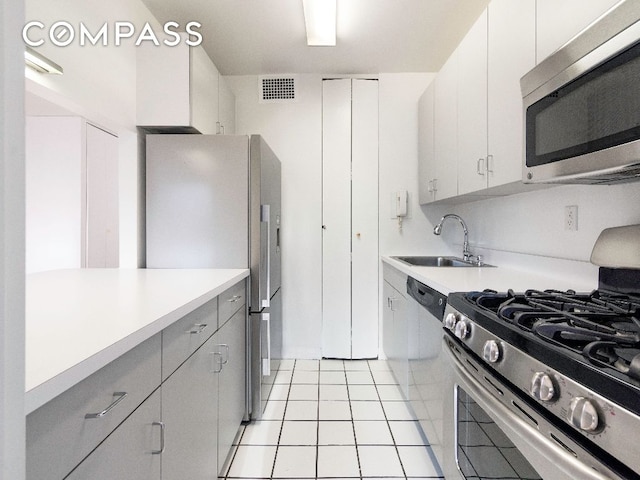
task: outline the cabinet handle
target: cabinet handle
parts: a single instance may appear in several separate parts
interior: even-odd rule
[[[228,363],[229,359],[229,345],[227,344],[219,344],[218,347],[221,347],[225,349],[225,355],[222,355],[222,353],[220,353],[221,357],[221,361],[222,365],[226,365]]]
[[[187,333],[194,334],[200,334],[206,329],[208,325],[206,324],[194,324],[194,326],[190,329],[192,330],[187,331]]]
[[[428,192],[432,193],[433,191],[433,180],[429,180],[428,183]]]
[[[118,398],[113,401],[107,408],[98,413],[91,413],[85,415],[85,419],[101,418],[108,414],[108,413],[127,397],[128,394],[125,392],[113,392],[113,396]]]
[[[233,303],[237,302],[242,299],[242,296],[238,295],[235,295],[226,301]]]
[[[220,352],[209,352],[212,357],[212,365],[211,372],[216,374],[221,372],[223,368],[224,363],[222,361],[222,356]],[[220,361],[216,361],[216,357],[220,359]]]
[[[437,178],[435,178],[432,180],[433,184],[433,189],[434,195],[437,191]]]
[[[151,424],[154,426],[159,426],[160,428],[160,449],[151,451],[151,454],[156,455],[164,453],[165,449],[165,424],[162,422],[158,421]]]
[[[479,158],[477,161],[477,174],[482,176],[486,175],[485,174],[484,170],[485,168],[484,164],[485,160],[484,158]]]
[[[487,170],[489,173],[493,173],[493,155],[488,155],[487,158]]]
[[[221,125],[221,134],[224,135],[225,133],[225,129],[224,125]]]
[[[216,122],[216,134],[221,134],[221,122],[217,121],[219,122]]]

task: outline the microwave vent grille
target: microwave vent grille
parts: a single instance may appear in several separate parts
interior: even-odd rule
[[[296,102],[298,95],[298,78],[294,75],[268,75],[259,77],[259,99],[260,103],[283,103]]]

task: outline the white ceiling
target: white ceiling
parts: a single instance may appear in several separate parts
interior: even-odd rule
[[[367,74],[402,72],[434,72],[438,70],[485,7],[489,0],[338,0],[337,47],[307,47],[302,0],[142,0],[161,23],[172,20],[183,25],[192,20],[202,23],[203,46],[223,75],[286,73]]]

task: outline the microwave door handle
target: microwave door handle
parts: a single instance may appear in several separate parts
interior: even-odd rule
[[[266,263],[266,268],[261,274],[265,273],[265,279],[263,283],[261,283],[261,308],[266,308],[270,306],[270,296],[271,258],[271,230],[270,209],[270,205],[261,205],[261,222],[265,224],[266,228],[266,233],[263,238],[264,242],[262,251],[264,252],[265,258],[261,259],[261,266],[264,260]],[[262,286],[266,286],[266,290],[262,291]]]

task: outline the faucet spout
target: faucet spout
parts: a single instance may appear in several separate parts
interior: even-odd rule
[[[442,231],[442,226],[445,221],[450,218],[458,220],[463,229],[464,236],[463,245],[463,259],[468,261],[472,255],[469,250],[468,235],[468,229],[463,219],[459,216],[455,214],[447,214],[442,217],[440,221],[434,228],[433,233],[436,235],[440,235]]]

